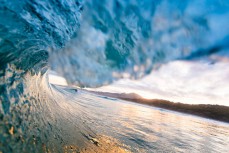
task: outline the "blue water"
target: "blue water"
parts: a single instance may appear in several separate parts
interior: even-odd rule
[[[191,60],[223,51],[228,52],[229,36],[229,24],[227,20],[229,16],[229,2],[216,0],[208,1],[194,0],[190,1],[142,0],[123,1],[115,0],[109,1],[79,0],[27,0],[15,1],[0,0],[0,116],[0,152],[63,152],[66,146],[75,146],[77,151],[83,152],[82,149],[95,147],[101,151],[109,145],[102,141],[104,137],[108,139],[117,141],[116,146],[135,152],[151,152],[155,151],[164,152],[227,152],[229,131],[228,124],[198,118],[125,102],[118,100],[114,101],[107,99],[100,98],[94,95],[69,89],[63,89],[48,82],[47,70],[52,69],[66,78],[69,84],[84,87],[95,87],[105,85],[123,77],[133,79],[137,79],[147,75],[156,67],[164,63],[178,59]],[[96,137],[100,142],[97,146]]]

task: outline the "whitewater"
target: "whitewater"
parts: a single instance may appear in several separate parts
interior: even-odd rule
[[[94,94],[80,88],[96,91],[136,93],[146,98],[157,98],[180,102],[195,104],[218,104],[228,106],[228,80],[229,24],[227,20],[229,16],[229,2],[214,0],[210,1],[188,0],[182,2],[165,0],[158,1],[150,0],[135,0],[131,1],[109,0],[98,1],[88,0],[20,0],[0,0],[0,152],[6,153],[15,152],[221,152],[228,152],[229,144],[229,124],[209,119],[129,102],[122,100]]]

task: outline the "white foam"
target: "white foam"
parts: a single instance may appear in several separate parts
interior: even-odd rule
[[[53,71],[49,71],[48,74],[49,83],[57,85],[60,85],[67,86],[68,84],[65,78],[59,75],[55,72]]]
[[[214,64],[204,61],[174,61],[164,65],[157,70],[153,70],[151,74],[139,80],[135,80],[123,79],[116,82],[110,85],[101,87],[96,89],[96,90],[100,91],[124,93],[131,93],[133,92],[138,94],[145,98],[156,99],[163,99],[178,102],[193,104],[216,104],[229,106],[229,67],[228,69],[229,61],[219,62]]]

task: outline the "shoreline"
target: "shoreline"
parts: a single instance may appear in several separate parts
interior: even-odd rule
[[[198,116],[206,118],[224,122],[229,123],[229,107],[227,106],[220,105],[202,104],[186,104],[179,102],[172,102],[167,100],[159,99],[146,99],[134,93],[116,93],[104,92],[92,91],[84,90],[86,91],[95,94],[108,97],[120,99],[136,103],[165,109],[189,114]]]

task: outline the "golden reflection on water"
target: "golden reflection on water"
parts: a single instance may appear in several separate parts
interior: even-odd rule
[[[107,97],[102,97],[98,95],[78,91],[75,102],[80,105],[75,106],[71,99],[70,103],[64,102],[73,108],[71,109],[67,109],[69,113],[75,117],[71,121],[78,121],[73,124],[78,126],[80,125],[88,131],[84,132],[89,134],[91,130],[95,134],[95,138],[100,141],[101,146],[95,146],[93,143],[85,146],[85,148],[95,148],[99,152],[106,148],[106,141],[101,136],[107,137],[118,142],[116,146],[125,146],[121,148],[135,152],[203,152],[228,152],[229,144],[229,124],[199,117],[182,113],[175,112],[144,105],[138,104],[117,99],[110,99]],[[79,117],[83,121],[79,123]],[[84,152],[90,152],[90,149]],[[109,146],[115,146],[114,144]]]
[[[130,151],[124,148],[123,148],[122,144],[120,144],[116,139],[103,135],[99,135],[101,136],[97,136],[97,138],[95,138],[97,143],[91,143],[84,148],[79,149],[77,146],[73,145],[65,145],[63,148],[63,152],[66,153],[131,153]]]
[[[130,102],[126,102],[128,103],[120,110],[120,114],[124,119],[120,123],[129,130],[127,130],[124,133],[131,133],[130,130],[135,134],[140,141],[146,142],[153,148],[166,151],[171,151],[171,150],[183,152],[189,150],[189,151],[206,152],[227,152],[229,147],[229,124],[199,117],[182,113],[179,113],[162,109],[145,106],[137,104],[131,105],[127,104]]]

